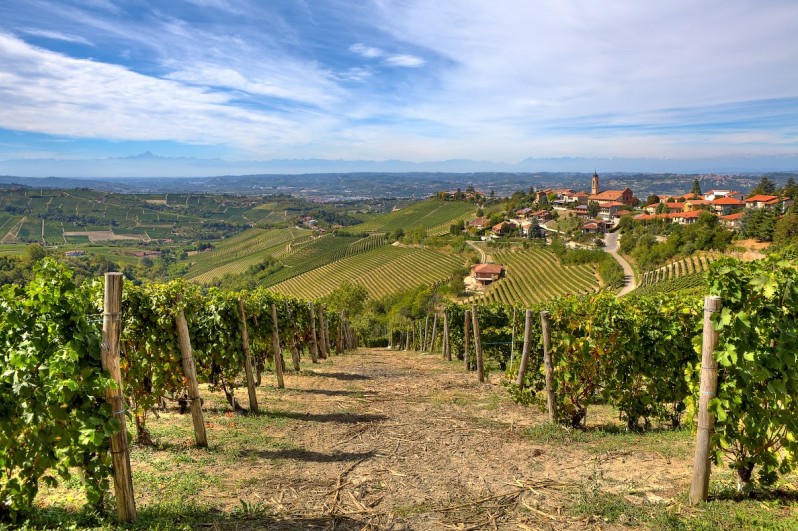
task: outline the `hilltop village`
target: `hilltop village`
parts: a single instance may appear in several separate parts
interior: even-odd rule
[[[743,192],[732,190],[710,190],[702,192],[696,180],[694,189],[682,195],[668,196],[651,195],[642,202],[629,187],[619,190],[601,190],[599,175],[594,172],[590,191],[577,191],[565,188],[548,188],[536,190],[525,198],[529,205],[506,212],[501,218],[479,216],[468,223],[467,230],[488,239],[514,235],[526,237],[540,237],[542,231],[565,233],[560,227],[562,222],[569,219],[578,220],[578,225],[569,224],[570,229],[577,228],[582,235],[597,234],[601,235],[618,227],[624,216],[635,222],[662,220],[685,226],[696,223],[702,214],[714,216],[726,227],[733,230],[739,229],[744,213],[751,209],[771,209],[778,215],[786,212],[793,206],[793,199],[783,194],[750,192],[747,197]],[[457,192],[449,192],[449,197],[455,197]],[[481,192],[476,192],[477,197],[485,197]],[[519,200],[515,195],[509,201]]]

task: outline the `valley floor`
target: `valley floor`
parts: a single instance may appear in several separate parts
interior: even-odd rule
[[[691,472],[693,438],[688,431],[657,431],[643,435],[624,433],[611,410],[598,406],[591,409],[588,432],[572,433],[545,423],[545,414],[539,406],[523,407],[514,403],[501,383],[503,374],[493,373],[486,384],[478,384],[475,373],[465,373],[461,363],[442,361],[438,355],[382,350],[361,350],[286,374],[286,388],[278,391],[269,379],[259,389],[260,415],[234,415],[216,392],[206,401],[209,450],[193,448],[190,416],[171,411],[149,420],[158,448],[134,447],[132,458],[140,527],[213,529],[609,529],[633,527],[683,529],[756,527],[764,521],[788,527],[798,522],[795,499],[735,502],[723,491],[724,472],[718,473],[712,491],[722,499],[693,510],[685,501]],[[61,486],[43,497],[50,510],[69,504],[69,492]],[[246,408],[246,390],[238,395]]]

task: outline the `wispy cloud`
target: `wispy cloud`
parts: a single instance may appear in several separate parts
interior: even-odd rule
[[[19,30],[26,35],[48,39],[81,44],[89,46],[95,46],[90,41],[83,37],[51,30],[31,28],[24,28]]]
[[[367,59],[382,59],[385,64],[392,66],[415,68],[423,66],[425,63],[424,59],[410,54],[390,54],[383,50],[373,46],[369,46],[362,43],[357,43],[349,47],[350,51],[358,55]]]

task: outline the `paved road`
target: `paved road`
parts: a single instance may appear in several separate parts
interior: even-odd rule
[[[622,266],[625,275],[624,286],[616,296],[620,297],[627,294],[637,287],[635,280],[634,270],[631,266],[623,257],[618,254],[618,242],[619,234],[617,233],[607,233],[604,240],[605,244],[604,250],[613,256],[614,259]]]

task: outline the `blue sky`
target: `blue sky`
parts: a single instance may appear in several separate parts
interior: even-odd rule
[[[791,0],[739,1],[485,0],[294,0],[4,0],[0,5],[0,160],[34,159],[51,161],[52,173],[58,175],[58,160],[127,157],[150,151],[160,156],[252,161],[276,159],[401,160],[417,162],[466,159],[512,163],[531,157],[705,158],[731,156],[796,155],[798,149],[798,2]]]

